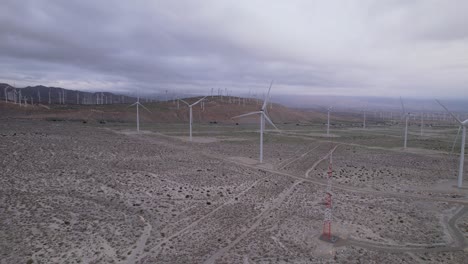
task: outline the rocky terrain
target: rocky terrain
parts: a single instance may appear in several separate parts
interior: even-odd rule
[[[297,127],[283,127],[282,132],[268,131],[265,137],[265,164],[258,164],[258,134],[254,125],[197,125],[194,142],[187,142],[185,125],[150,125],[139,133],[134,132],[133,124],[65,122],[4,118],[0,130],[0,152],[2,156],[0,183],[0,263],[287,263],[412,263],[417,262],[440,263],[462,263],[466,256],[467,191],[450,187],[455,181],[453,169],[436,153],[401,152],[393,148],[370,148],[364,145],[350,144],[345,130],[336,132],[338,136],[331,140],[316,133],[292,133]],[[341,239],[335,245],[320,240],[324,215],[325,178],[331,153],[333,157],[333,233]]]

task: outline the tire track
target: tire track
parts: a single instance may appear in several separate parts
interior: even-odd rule
[[[304,182],[304,179],[299,179],[294,182],[291,186],[278,195],[278,197],[274,200],[270,206],[266,208],[263,212],[256,216],[256,221],[245,231],[240,235],[233,241],[226,246],[218,250],[205,261],[204,260],[204,264],[214,264],[216,260],[223,256],[231,249],[235,246],[257,228],[269,213],[274,209],[280,206],[283,201],[295,190],[296,186]],[[336,149],[338,146],[337,144],[333,149],[329,151],[326,155],[314,163],[310,169],[311,171],[319,164],[323,161],[327,159]]]
[[[450,219],[448,225],[451,235],[457,242],[458,246],[441,246],[437,245],[407,246],[394,246],[351,239],[344,241],[344,245],[349,244],[373,250],[400,253],[417,253],[432,252],[459,251],[464,249],[467,245],[466,241],[463,235],[456,226],[456,221],[468,212],[468,200],[458,200],[410,194],[367,190],[358,188],[349,187],[336,184],[334,188],[355,193],[373,195],[383,197],[402,198],[422,200],[437,202],[446,202],[452,204],[460,204],[464,206],[459,212]],[[292,178],[296,180],[293,185],[285,192],[281,193],[279,197],[275,200],[274,204],[279,204],[292,192],[292,188],[303,182],[307,182],[322,186],[327,186],[324,181],[310,179],[309,175],[313,168],[328,157],[338,146],[337,144],[330,152],[314,164],[312,168],[309,168],[303,177],[280,171],[276,169],[271,169],[262,167],[262,170],[273,174],[280,175]],[[264,216],[275,207],[271,206],[259,215],[257,221],[245,232],[227,246],[214,253],[205,263],[214,263],[217,259],[221,257],[237,244],[259,225]],[[218,159],[241,166],[253,169],[259,169],[257,165],[252,165],[206,153],[203,153],[204,156],[211,158]],[[207,215],[191,224],[191,225],[178,232],[171,237],[175,237],[193,227],[204,219],[215,212],[213,211]],[[279,169],[283,168],[288,165],[307,155],[312,151],[308,151],[296,159],[290,160],[288,164],[282,165]],[[214,209],[217,211],[223,207],[226,203]],[[355,144],[343,143],[343,145],[361,145]],[[159,244],[152,248],[156,248],[162,244]]]
[[[146,225],[141,236],[139,238],[135,244],[135,248],[125,261],[119,263],[135,264],[137,260],[136,257],[141,254],[144,250],[146,242],[150,235],[152,230],[152,225],[145,220],[141,215],[140,217],[141,221],[145,223]]]
[[[318,148],[320,146],[318,145],[312,149],[311,150],[304,153],[298,157],[294,158],[293,156],[292,160],[287,160],[289,161],[285,164],[279,167],[278,170],[283,169],[291,164],[296,162],[300,160],[302,158],[303,158],[314,150]]]
[[[204,220],[210,217],[225,206],[229,204],[235,203],[237,201],[234,199],[238,198],[243,195],[253,187],[257,185],[260,181],[264,180],[267,176],[258,179],[250,185],[248,186],[241,192],[224,203],[215,208],[211,211],[200,218],[194,221],[185,227],[167,237],[162,240],[157,244],[147,251],[147,253],[144,253],[139,256],[137,260],[138,261],[142,259],[148,255],[150,251],[153,251],[161,248],[162,244],[168,243],[170,240],[186,232],[191,230],[198,224]]]

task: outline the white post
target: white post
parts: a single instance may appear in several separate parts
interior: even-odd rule
[[[421,116],[421,123],[420,136],[423,136],[423,132],[424,120],[423,122],[424,118],[424,114],[422,111]]]
[[[189,136],[189,140],[192,141],[192,106],[189,106],[189,113],[190,111],[189,117],[190,115],[189,119],[190,117],[189,123],[190,129]]]
[[[364,109],[364,114],[363,125],[364,130],[366,127],[366,112]]]
[[[328,119],[327,124],[327,137],[329,135],[329,131],[330,121],[330,108],[328,111],[328,116],[327,121]]]
[[[7,93],[7,87],[4,87],[5,101],[5,103],[8,101],[7,96],[8,98]]]
[[[404,143],[404,149],[406,149],[407,145],[407,137],[408,123],[409,115],[406,115],[405,120],[405,128]]]
[[[466,125],[462,125],[462,137],[461,148],[460,161],[459,168],[458,183],[458,187],[461,188],[462,188],[463,182],[463,178],[464,160],[465,140],[466,134]]]
[[[259,161],[260,159],[260,163],[263,163],[263,141],[264,123],[264,117],[263,110],[260,115],[260,156]]]
[[[136,105],[137,109],[137,132],[139,132],[140,131],[139,126],[140,128],[139,123],[139,103],[138,101]]]

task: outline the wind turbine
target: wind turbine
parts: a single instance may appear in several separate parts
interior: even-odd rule
[[[189,140],[192,141],[192,126],[193,120],[192,107],[196,105],[205,99],[207,96],[204,97],[192,104],[190,104],[185,101],[181,99],[179,100],[186,104],[189,108],[189,113],[190,121],[189,128],[190,126]]]
[[[366,115],[367,107],[363,109],[363,129],[366,129]]]
[[[406,149],[407,145],[407,140],[408,122],[409,118],[411,115],[411,113],[410,112],[406,112],[403,102],[401,97],[400,96],[400,100],[402,107],[402,115],[401,119],[405,118],[405,124],[404,141],[404,149]]]
[[[8,85],[4,87],[5,101],[6,102],[8,102],[8,91],[7,91],[9,87],[9,85]]]
[[[328,109],[327,114],[327,136],[329,136],[330,119],[330,114],[332,107],[331,105]]]
[[[465,144],[466,132],[466,128],[468,125],[468,119],[462,122],[459,118],[458,118],[443,105],[440,101],[436,100],[436,102],[442,106],[460,125],[459,130],[459,132],[461,127],[462,131],[461,149],[460,158],[459,168],[458,183],[458,188],[461,188],[463,184],[463,176],[464,156]]]
[[[139,106],[143,107],[144,109],[150,113],[153,113],[145,107],[145,106],[140,103],[140,98],[138,94],[137,98],[137,102],[133,103],[132,105],[128,106],[128,108],[133,106],[136,105],[137,115],[136,114],[137,128],[137,132],[139,132],[140,131],[139,126],[140,128],[139,121]]]
[[[421,138],[423,136],[424,122],[424,105],[421,113],[421,119],[420,130],[420,134]]]
[[[264,98],[264,102],[262,107],[261,107],[260,111],[251,112],[246,114],[239,115],[232,118],[232,119],[253,115],[260,114],[260,155],[259,160],[261,164],[263,161],[263,136],[265,124],[265,120],[267,120],[274,128],[278,130],[278,129],[267,115],[267,105],[270,92],[273,82],[274,81],[271,81],[267,96]]]

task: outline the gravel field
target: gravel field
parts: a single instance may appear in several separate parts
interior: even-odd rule
[[[331,141],[316,132],[309,134],[300,128],[283,126],[282,132],[268,131],[264,142],[265,164],[258,165],[258,134],[255,127],[199,126],[193,143],[185,140],[186,132],[183,125],[151,126],[138,134],[127,124],[100,124],[4,119],[0,130],[0,153],[2,157],[0,183],[0,263],[294,263],[461,263],[468,258],[467,247],[467,190],[453,188],[455,169],[447,155],[439,152],[408,150],[405,154],[393,147],[360,145],[359,140],[350,142],[349,131],[339,131]],[[333,152],[333,231],[340,239],[335,245],[318,239],[322,232],[326,176],[330,152]]]

